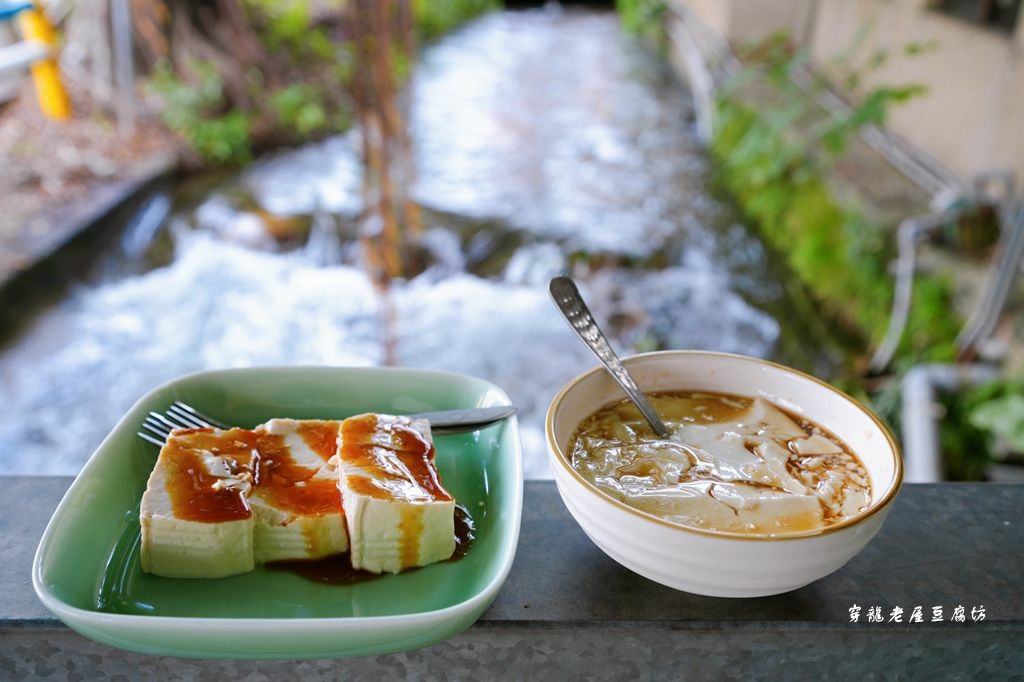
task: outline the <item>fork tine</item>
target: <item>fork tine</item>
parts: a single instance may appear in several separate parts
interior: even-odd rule
[[[160,440],[146,433],[139,431],[137,435],[148,442],[162,448],[165,444],[165,440]]]
[[[210,424],[190,414],[176,405],[173,405],[167,410],[166,415],[169,419],[176,420],[194,428],[203,428],[210,427]]]
[[[168,418],[167,416],[151,411],[147,420],[152,422],[155,424],[163,425],[168,431],[181,428],[189,428],[179,423]]]
[[[147,416],[144,420],[143,424],[148,424],[162,431],[169,433],[175,428],[173,425],[169,424],[163,419],[159,419],[153,416]]]
[[[141,431],[136,434],[150,443],[162,447],[173,430],[180,429],[207,428],[211,427],[225,429],[231,428],[211,418],[179,400],[174,402],[163,415],[152,410],[144,420],[142,427],[159,438]]]
[[[204,422],[204,426],[211,426],[222,429],[228,429],[229,427],[223,423],[208,416],[187,404],[180,401],[174,401],[172,408],[176,407],[197,419]]]
[[[170,435],[170,430],[163,425],[154,423],[146,420],[142,425],[143,428],[165,439]]]
[[[175,426],[159,415],[154,413],[152,413],[144,418],[144,423],[150,424],[168,432],[172,430]]]

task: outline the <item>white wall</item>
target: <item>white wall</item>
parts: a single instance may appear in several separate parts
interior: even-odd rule
[[[824,68],[863,36],[848,57],[853,64],[862,63],[879,49],[888,49],[892,55],[888,63],[866,79],[864,86],[918,84],[928,87],[928,94],[892,109],[888,126],[965,177],[992,170],[1014,170],[1024,183],[1024,11],[1019,19],[1015,36],[1009,36],[930,10],[926,0],[672,0],[684,7],[736,46],[784,29],[798,42],[808,45],[816,62]],[[932,42],[938,43],[934,52],[914,57],[901,56],[905,45]]]
[[[822,65],[850,46],[861,26],[869,26],[862,43],[851,55],[853,63],[862,62],[878,49],[888,49],[893,55],[887,64],[867,79],[867,86],[916,83],[928,87],[928,94],[893,109],[888,126],[903,135],[966,177],[988,170],[1014,169],[1024,180],[1024,40],[1019,39],[1024,33],[1018,25],[1017,36],[1007,36],[931,10],[920,0],[823,0],[819,6],[811,41],[812,55]],[[936,41],[936,50],[913,58],[900,55],[908,43]]]

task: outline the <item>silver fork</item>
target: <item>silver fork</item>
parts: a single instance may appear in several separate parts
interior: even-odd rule
[[[141,431],[137,433],[139,437],[162,448],[173,429],[188,428],[215,428],[224,429],[231,428],[180,401],[175,401],[164,414],[151,411],[143,422],[142,428],[152,433]],[[159,439],[150,434],[156,434]]]
[[[517,408],[513,405],[498,406],[429,412],[406,415],[412,418],[426,419],[430,422],[432,432],[436,435],[445,435],[462,433],[478,430],[499,422],[516,414]],[[142,424],[144,430],[137,433],[140,438],[162,448],[173,429],[186,428],[214,428],[225,429],[232,428],[180,401],[175,401],[164,414],[151,411]]]

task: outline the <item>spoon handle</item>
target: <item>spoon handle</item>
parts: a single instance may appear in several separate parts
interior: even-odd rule
[[[429,412],[407,415],[411,418],[427,419],[430,423],[432,433],[436,435],[444,435],[462,433],[481,429],[505,419],[517,413],[517,408],[512,405],[504,405],[491,407]]]
[[[576,333],[591,350],[623,389],[629,398],[638,408],[660,438],[669,438],[669,432],[649,402],[640,390],[610,345],[582,298],[574,281],[570,277],[560,276],[552,279],[549,286],[550,292],[555,303]]]

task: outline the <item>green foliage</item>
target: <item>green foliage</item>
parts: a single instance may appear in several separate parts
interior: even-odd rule
[[[1024,394],[1024,376],[997,379],[981,384],[962,394],[962,401],[968,417],[967,422],[991,436],[1005,438],[1008,445],[1018,452],[1024,454],[1024,443],[1021,439],[1024,434],[1024,414],[1021,410],[1021,401]]]
[[[919,42],[915,42],[907,43],[903,49],[903,55],[910,57],[918,56],[931,53],[937,50],[939,46],[938,41],[930,40],[931,41]]]
[[[325,27],[314,25],[312,0],[245,0],[244,5],[262,41],[274,56],[275,64],[285,75],[289,84],[271,89],[267,86],[265,74],[256,69],[250,69],[241,88],[235,82],[235,102],[227,97],[223,77],[212,62],[194,59],[178,73],[166,62],[157,65],[149,79],[148,90],[162,100],[161,115],[165,125],[184,139],[200,159],[211,165],[240,165],[252,159],[254,145],[268,143],[297,142],[347,127],[350,119],[343,105],[344,87],[351,69],[351,46],[329,36]],[[336,9],[340,10],[342,1],[335,0]]]
[[[242,112],[228,109],[221,77],[212,64],[197,60],[191,66],[198,82],[194,85],[187,83],[175,74],[167,63],[158,64],[149,81],[149,89],[163,99],[162,118],[166,126],[184,138],[195,152],[207,162],[222,165],[232,165],[247,162],[251,157],[250,132],[251,118]]]
[[[968,481],[983,480],[985,467],[990,463],[991,457],[986,438],[983,433],[976,428],[969,425],[963,402],[954,396],[943,396],[944,415],[939,424],[939,439],[940,449],[943,454],[944,476],[947,480]]]
[[[269,103],[281,123],[286,127],[294,130],[305,139],[327,128],[329,122],[322,96],[319,90],[307,84],[298,83],[280,89],[270,95]]]
[[[251,12],[264,20],[264,37],[269,47],[278,49],[285,47],[302,50],[311,25],[311,8],[309,0],[245,0]]]
[[[413,6],[415,19],[418,33],[425,38],[433,38],[441,35],[451,30],[467,20],[489,11],[501,8],[502,4],[501,0],[414,0]]]
[[[1024,452],[1024,396],[1015,393],[992,399],[977,406],[968,414],[969,421],[971,425],[1002,440],[1010,447],[1019,452]]]
[[[252,132],[258,115],[230,106],[225,97],[221,78],[213,65],[198,60],[191,65],[198,82],[192,84],[177,76],[166,63],[158,65],[149,81],[149,90],[163,100],[162,119],[167,127],[184,138],[194,152],[205,162],[212,165],[241,165],[251,160],[253,152]],[[340,117],[330,118],[322,91],[311,84],[297,83],[273,91],[264,96],[276,120],[276,127],[290,138],[307,139],[317,134],[344,127],[346,121]]]
[[[340,43],[330,37],[325,27],[315,25],[312,0],[245,0],[249,14],[260,30],[261,38],[268,48],[294,62],[305,62],[336,59]],[[340,12],[344,4],[343,0],[324,0],[321,9]]]
[[[1024,377],[996,379],[959,394],[943,396],[942,400],[945,414],[939,423],[940,444],[944,457],[946,478],[953,480],[983,480],[985,466],[996,459],[995,453],[1011,450],[1019,454],[1024,452]]]
[[[667,4],[665,0],[616,0],[616,6],[623,28],[628,32],[641,37],[652,39],[656,39],[661,35],[664,15],[667,10]]]
[[[912,303],[904,336],[899,349],[904,366],[918,360],[928,362],[948,362],[956,357],[955,338],[963,323],[953,312],[952,299],[953,284],[950,277],[924,273],[915,277]]]
[[[926,87],[918,85],[909,85],[895,88],[883,87],[876,88],[868,92],[858,105],[848,116],[832,118],[821,132],[821,141],[825,149],[832,155],[843,154],[848,138],[863,126],[883,124],[886,119],[889,107],[893,104],[902,103],[928,92]]]
[[[193,149],[206,160],[214,164],[223,165],[241,165],[251,160],[250,119],[245,113],[235,110],[220,116],[204,120],[198,119],[193,127],[184,130]]]
[[[831,316],[842,321],[869,344],[882,340],[890,317],[894,283],[887,267],[894,254],[894,229],[868,220],[856,207],[838,201],[825,181],[852,138],[864,124],[884,124],[889,108],[924,93],[919,86],[882,87],[860,93],[858,104],[845,116],[830,116],[819,110],[812,95],[825,84],[813,80],[809,87],[802,67],[807,58],[802,52],[792,53],[783,37],[776,37],[753,48],[747,57],[754,64],[738,73],[722,91],[716,104],[716,124],[711,152],[718,162],[719,179],[730,189],[770,243]],[[898,373],[920,362],[950,361],[955,357],[954,339],[961,323],[952,312],[952,285],[948,278],[920,272],[915,278],[912,307],[895,362]],[[979,479],[988,460],[988,436],[977,425],[962,430],[950,426],[966,422],[970,405],[953,403],[940,431],[944,453],[949,453],[946,475],[957,480]],[[869,401],[881,417],[897,428],[900,403],[900,382],[897,378],[873,387],[869,397],[863,379],[849,366],[835,380],[847,392]],[[890,55],[879,51],[869,57],[863,70],[838,69],[847,88],[859,89],[865,73],[883,66]],[[906,53],[921,54],[928,48],[915,46]],[[802,79],[803,89],[794,85],[794,79]]]
[[[345,0],[243,0],[243,5],[262,42],[273,56],[277,74],[274,82],[286,81],[287,85],[270,88],[267,76],[256,69],[251,69],[242,88],[232,81],[235,102],[225,94],[225,82],[213,63],[195,59],[177,74],[168,62],[158,65],[149,78],[148,90],[162,101],[161,115],[166,126],[182,137],[202,160],[211,165],[236,165],[250,161],[255,146],[298,142],[349,127],[352,109],[347,99],[347,85],[351,80],[354,59],[352,43],[340,37],[338,22]],[[501,0],[414,0],[414,12],[418,33],[427,37],[439,35],[469,18],[501,6]],[[405,80],[412,66],[408,58],[396,51],[394,63],[399,82]]]
[[[776,36],[752,48],[746,57],[753,63],[727,83],[718,99],[712,152],[719,164],[719,177],[761,228],[768,242],[786,257],[788,264],[826,309],[871,342],[881,341],[888,322],[893,294],[893,280],[886,270],[894,250],[891,227],[871,223],[855,207],[843,204],[834,197],[825,180],[852,137],[863,125],[884,123],[889,108],[925,92],[920,86],[879,87],[862,94],[858,104],[842,116],[825,115],[816,105],[812,94],[826,85],[819,80],[801,89],[793,80],[799,75],[807,79],[801,68],[808,57],[802,52],[792,53],[784,37]],[[946,280],[923,273],[915,282],[914,303],[900,352],[903,358],[918,360],[951,360],[958,323],[951,315],[951,286]],[[880,68],[888,54],[879,52],[869,60],[866,69]],[[847,80],[860,80],[860,71],[847,73]],[[748,102],[751,89],[757,89],[756,104]]]

